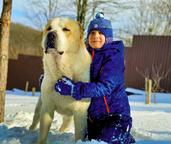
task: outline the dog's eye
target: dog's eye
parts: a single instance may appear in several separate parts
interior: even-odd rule
[[[65,27],[61,30],[68,32],[69,31],[71,30]]]
[[[49,31],[53,28],[50,26],[45,30]]]

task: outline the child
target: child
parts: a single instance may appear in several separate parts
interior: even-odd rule
[[[92,63],[90,69],[90,78],[91,82],[87,83],[81,82],[74,82],[68,78],[64,77],[56,82],[55,86],[55,90],[62,95],[71,96],[77,100],[84,98],[91,98],[91,103],[88,110],[88,137],[90,141],[92,139],[101,140],[111,144],[127,144],[131,143],[131,139],[130,130],[132,126],[132,119],[130,115],[130,107],[128,102],[128,98],[125,91],[124,74],[124,56],[123,51],[124,47],[122,41],[113,41],[113,32],[111,22],[103,17],[103,13],[97,13],[96,18],[91,21],[88,28],[87,35],[88,44],[87,48],[92,56]]]

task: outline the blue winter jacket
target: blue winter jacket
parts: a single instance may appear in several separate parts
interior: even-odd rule
[[[88,110],[88,114],[94,119],[98,119],[102,118],[108,114],[107,112],[106,105],[105,105],[103,97],[106,96],[107,103],[112,114],[120,114],[128,116],[130,116],[130,107],[128,102],[128,98],[125,91],[124,72],[125,67],[124,66],[124,46],[122,41],[114,41],[114,42],[107,44],[104,45],[103,48],[99,49],[93,49],[89,47],[87,48],[90,54],[92,50],[94,50],[94,57],[91,65],[90,72],[90,78],[91,82],[87,83],[79,82],[77,82],[74,89],[73,96],[81,99],[82,98],[91,98],[91,103]]]

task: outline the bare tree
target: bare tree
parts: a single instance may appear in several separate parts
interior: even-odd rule
[[[154,63],[153,65],[152,63],[151,69],[146,68],[144,71],[139,69],[140,68],[136,67],[136,71],[145,79],[145,78],[150,79],[151,79],[153,83],[152,86],[152,91],[154,92],[158,92],[163,91],[165,90],[161,88],[161,81],[166,78],[171,71],[171,68],[165,71],[163,71],[163,68],[161,62],[160,64],[158,63]]]
[[[157,14],[155,12],[152,8],[154,4],[153,4],[152,0],[138,0],[133,3],[131,3],[132,9],[130,10],[125,18],[123,16],[123,23],[118,32],[117,32],[120,36],[121,38],[125,40],[127,46],[131,46],[132,44],[132,36],[135,35],[161,35],[163,30],[163,26],[162,25],[160,16]]]
[[[27,5],[26,9],[29,9],[26,11],[28,11],[26,15],[33,23],[38,29],[42,29],[49,19],[56,17],[64,16],[63,17],[67,16],[72,17],[78,21],[82,24],[84,30],[84,25],[86,16],[87,8],[87,4],[88,0],[77,0],[67,1],[67,3],[63,1],[57,0],[32,0],[29,2],[30,4],[29,8]],[[29,10],[32,9],[32,10],[30,13]],[[34,19],[33,17],[34,14]]]
[[[34,25],[37,28],[42,30],[44,26],[47,22],[48,20],[57,16],[60,16],[61,12],[61,5],[59,3],[60,0],[32,0],[27,3],[29,3],[26,8],[27,9],[28,9],[26,14],[27,18],[31,20],[31,21]],[[31,13],[30,11],[31,8]]]
[[[107,8],[105,9],[106,4],[107,6],[108,7],[110,3],[111,4],[113,3],[114,5],[118,5],[118,3],[116,2],[114,2],[110,0],[91,0],[93,1],[87,0],[76,0],[77,14],[77,21],[79,21],[82,26],[84,32],[86,28],[90,20],[90,19],[94,17],[96,12],[99,11],[103,11],[106,15],[107,13],[107,11],[105,11]],[[109,15],[109,12],[108,13]]]
[[[161,22],[159,18],[151,9],[151,8],[153,4],[154,3],[150,3],[152,2],[148,0],[139,0],[137,3],[137,8],[132,11],[133,13],[130,18],[130,21],[127,22],[128,27],[127,31],[132,35],[147,35],[160,34],[161,30],[160,25],[161,27]]]
[[[131,8],[131,6],[130,1],[124,2],[122,0],[119,2],[116,0],[73,0],[65,2],[64,1],[56,0],[31,0],[30,2],[30,6],[28,10],[28,12],[30,8],[33,10],[30,12],[34,14],[28,17],[32,21],[33,21],[37,28],[42,29],[45,24],[50,18],[62,16],[68,16],[73,18],[79,21],[83,28],[84,31],[86,29],[88,24],[93,17],[94,17],[95,13],[99,11],[103,11],[108,18],[112,20],[114,20],[118,13],[120,13],[127,9]],[[34,15],[34,18],[33,17],[33,16]]]
[[[144,78],[145,78],[149,79],[150,77],[150,73],[148,68],[147,68],[143,71],[142,71],[137,67],[136,66],[136,71]]]
[[[5,99],[5,95],[7,80],[8,62],[8,52],[9,40],[10,22],[12,6],[12,0],[3,0],[3,8],[0,21],[0,122],[3,122],[4,120],[4,113]]]
[[[135,9],[134,15],[133,15],[131,20],[132,22],[130,26],[131,34],[135,34],[158,35],[170,35],[171,33],[171,1],[169,0],[138,0],[139,3],[137,9]]]
[[[168,71],[163,71],[162,64],[161,63],[159,64],[153,64],[152,67],[152,76],[151,77],[153,81],[153,87],[152,88],[153,92],[156,92],[163,91],[165,90],[161,88],[161,80],[165,79],[171,71],[171,69],[166,70]]]
[[[88,0],[76,0],[77,4],[77,21],[79,21],[82,26],[84,32],[85,26],[85,22],[87,10],[87,4]]]
[[[81,24],[83,28],[83,32],[85,33],[85,29],[86,29],[91,19],[94,18],[96,12],[104,12],[106,17],[107,16],[107,14],[109,18],[110,17],[111,20],[114,15],[114,10],[111,14],[111,9],[108,8],[112,7],[110,8],[115,8],[116,10],[116,7],[120,9],[120,7],[118,6],[120,6],[118,2],[114,2],[117,0],[76,0],[76,2],[77,2],[75,6],[77,7],[77,22],[78,20]]]
[[[163,33],[161,34],[166,35],[171,35],[171,1],[169,0],[152,0],[153,5],[152,6],[151,8],[156,14],[157,15],[160,17],[160,21],[162,22]]]

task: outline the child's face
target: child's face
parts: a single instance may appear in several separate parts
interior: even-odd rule
[[[105,37],[101,32],[97,30],[92,30],[94,31],[91,31],[88,38],[89,44],[92,48],[97,49],[102,48],[105,42]]]

